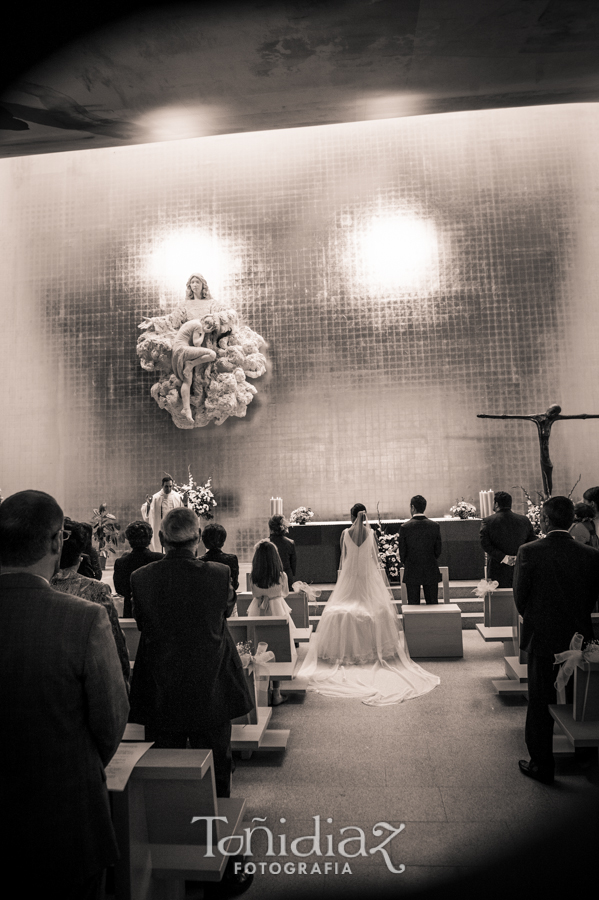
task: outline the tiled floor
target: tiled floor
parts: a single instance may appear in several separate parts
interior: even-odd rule
[[[523,734],[527,700],[520,697],[499,698],[490,682],[503,674],[501,645],[484,643],[477,632],[464,632],[464,659],[419,661],[442,679],[440,685],[428,695],[396,706],[375,709],[353,700],[338,700],[309,692],[304,698],[291,696],[288,702],[274,709],[271,727],[292,730],[285,754],[255,753],[249,761],[238,760],[232,794],[247,798],[247,822],[257,816],[274,837],[274,855],[266,857],[268,833],[257,831],[252,840],[253,859],[259,867],[247,897],[328,897],[341,887],[344,892],[411,891],[462,878],[503,856],[511,858],[528,838],[559,828],[585,799],[599,801],[599,787],[571,760],[560,761],[556,786],[548,787],[525,779],[518,770],[517,759],[527,757]],[[322,857],[314,853],[303,860],[291,851],[292,840],[315,833],[315,816],[320,816]],[[368,852],[402,824],[406,827],[387,844],[392,868],[406,867],[401,874],[390,871],[381,852]],[[339,842],[348,837],[355,839],[344,847],[352,855],[364,848],[366,854],[347,859],[339,851]],[[278,864],[295,863],[294,874],[278,872]],[[333,854],[327,859],[327,833],[332,835]],[[287,857],[280,854],[282,834],[286,834]],[[376,839],[372,829],[380,822],[387,824]],[[325,873],[324,863],[329,860],[339,866]],[[311,842],[305,841],[295,849],[309,852]],[[306,874],[298,873],[298,862],[307,862]],[[345,862],[352,871],[341,875]],[[361,849],[359,828],[364,835]]]

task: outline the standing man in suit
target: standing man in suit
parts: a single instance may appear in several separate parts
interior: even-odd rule
[[[529,517],[511,512],[512,498],[508,492],[498,491],[494,499],[494,514],[482,520],[480,532],[480,542],[483,550],[489,558],[487,577],[498,582],[499,588],[512,588],[514,567],[518,550],[521,545],[537,539]]]
[[[577,631],[587,640],[593,640],[591,613],[599,595],[599,551],[574,540],[568,531],[574,519],[573,503],[568,497],[556,496],[546,501],[542,506],[541,525],[547,535],[545,539],[522,545],[518,551],[514,576],[514,598],[518,611],[523,618],[521,645],[528,654],[528,705],[524,737],[531,757],[529,761],[519,760],[519,767],[522,773],[545,784],[551,784],[554,779],[554,763],[552,749],[553,723],[548,707],[556,702],[554,655],[568,649],[573,636]]]
[[[235,599],[229,567],[196,559],[199,536],[198,520],[194,512],[186,508],[170,510],[162,523],[161,539],[167,553],[164,558],[131,574],[133,614],[141,634],[131,685],[131,721],[146,725],[146,738],[158,748],[186,748],[188,738],[193,749],[207,748],[213,751],[217,796],[230,797],[231,762],[231,720],[250,711],[255,706],[247,687],[241,660],[225,621],[233,609]]]
[[[426,604],[438,604],[438,585],[442,578],[437,561],[442,551],[441,533],[439,524],[432,521],[424,515],[427,503],[426,499],[420,495],[415,495],[410,502],[411,519],[400,526],[399,537],[399,551],[404,570],[403,582],[406,586],[409,604],[420,604],[420,586],[422,585]]]
[[[58,569],[64,539],[62,510],[49,494],[28,489],[8,497],[0,507],[0,691],[2,695],[3,739],[0,743],[1,807],[7,826],[3,831],[2,846],[6,860],[21,860],[25,851],[31,865],[24,873],[27,896],[60,896],[67,900],[93,900],[102,895],[103,870],[119,857],[110,812],[104,769],[114,754],[124,732],[129,706],[119,658],[105,607],[52,589],[49,582]]]
[[[163,558],[163,554],[149,550],[153,535],[152,527],[147,522],[138,520],[129,524],[125,531],[125,535],[132,549],[114,561],[113,580],[115,591],[124,598],[123,618],[132,618],[130,577],[133,572],[142,567]]]

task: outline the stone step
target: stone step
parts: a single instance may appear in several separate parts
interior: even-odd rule
[[[482,612],[462,612],[461,617],[461,622],[462,630],[474,630],[477,624],[482,624],[484,618]],[[309,617],[309,621],[313,629],[313,633],[316,632],[320,618],[320,614],[316,615],[312,614]],[[401,611],[401,607],[399,604],[398,615]]]

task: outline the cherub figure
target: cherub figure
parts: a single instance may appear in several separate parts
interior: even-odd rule
[[[143,333],[138,339],[137,352],[143,369],[157,372],[159,379],[152,387],[151,394],[160,407],[168,410],[176,426],[181,428],[202,427],[212,421],[219,425],[230,416],[244,416],[256,390],[245,378],[259,378],[266,370],[266,360],[262,352],[266,345],[264,339],[245,325],[241,325],[236,311],[218,304],[213,300],[206,281],[200,273],[193,273],[187,281],[185,301],[168,315],[145,319],[139,326]]]

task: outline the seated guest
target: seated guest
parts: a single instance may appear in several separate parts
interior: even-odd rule
[[[526,516],[512,512],[512,497],[508,492],[498,491],[494,498],[494,513],[481,521],[480,538],[481,547],[488,557],[487,579],[498,582],[499,588],[511,588],[512,586],[516,555],[520,546],[537,539],[532,523]]]
[[[123,554],[114,564],[113,580],[115,591],[124,598],[123,618],[132,618],[130,577],[133,572],[142,567],[163,558],[163,554],[150,550],[149,547],[153,537],[152,527],[146,521],[136,520],[128,525],[125,531],[125,536],[131,547],[131,551]]]
[[[145,738],[157,748],[185,749],[188,741],[193,749],[212,749],[217,796],[229,798],[231,774],[231,720],[248,712],[255,706],[247,687],[238,651],[225,621],[231,613],[235,598],[229,569],[220,563],[206,562],[196,558],[199,536],[198,519],[192,510],[181,507],[170,510],[162,521],[160,538],[167,555],[132,573],[131,580],[133,613],[141,634],[131,685],[131,721],[145,725]]]
[[[594,509],[590,504],[583,502],[579,502],[574,505],[574,522],[570,529],[570,532],[574,539],[598,549],[599,549],[599,539],[596,533],[594,521]]]
[[[111,591],[109,585],[78,574],[78,570],[85,545],[85,534],[79,523],[69,521],[68,527],[65,531],[66,537],[62,547],[59,570],[52,578],[50,582],[51,586],[63,593],[72,595],[101,605],[105,608],[109,618],[126,685],[129,685],[130,667],[128,651],[125,637],[120,627],[116,610],[112,601]]]
[[[287,576],[283,570],[282,562],[275,545],[265,538],[256,545],[251,569],[252,591],[253,598],[248,609],[248,616],[284,616],[289,622],[291,636],[295,635],[296,629],[291,617],[291,609],[285,600],[289,590]],[[272,705],[278,705],[288,698],[280,693],[280,681],[272,681],[273,690]]]
[[[128,704],[117,653],[105,608],[52,589],[48,583],[60,563],[64,537],[62,509],[50,495],[29,489],[10,496],[0,506],[0,686],[4,740],[0,741],[0,757],[2,812],[9,826],[3,830],[2,853],[6,866],[13,868],[26,852],[27,867],[19,869],[17,894],[27,897],[91,898],[102,895],[103,870],[118,860],[118,848],[112,823],[104,770],[117,749],[127,722]]]
[[[296,578],[296,553],[295,542],[288,537],[288,525],[283,515],[275,515],[269,519],[270,540],[277,548],[283,566],[283,570],[287,576],[290,591]]]

